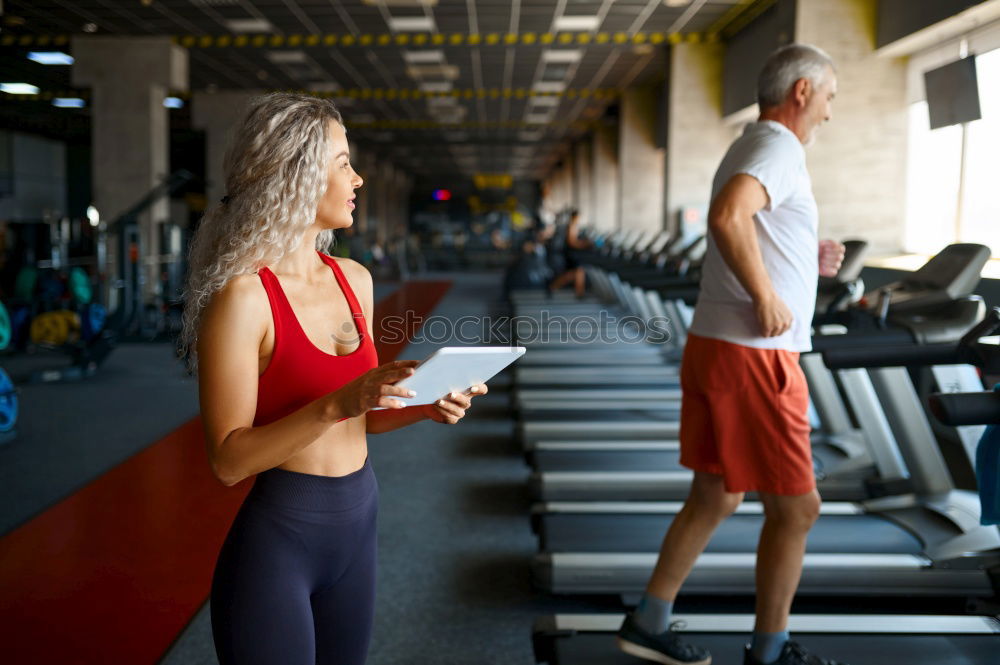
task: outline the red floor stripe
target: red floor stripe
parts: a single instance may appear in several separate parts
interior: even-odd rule
[[[19,665],[63,663],[83,664],[136,664],[156,662],[206,600],[216,556],[230,523],[252,483],[247,481],[227,490],[214,479],[207,467],[201,421],[197,417],[43,513],[0,539],[0,624],[4,638],[0,648],[0,661]],[[376,322],[391,316],[426,316],[448,290],[449,282],[410,282],[375,306]],[[407,342],[389,340],[379,345],[380,361],[394,360]]]

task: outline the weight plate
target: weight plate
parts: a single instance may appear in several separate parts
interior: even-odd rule
[[[6,308],[1,302],[0,304],[0,350],[7,348],[11,342],[12,336],[12,323]]]
[[[36,317],[31,324],[30,336],[33,343],[57,346],[61,346],[66,343],[70,332],[67,320],[58,312],[47,312]]]
[[[18,273],[16,278],[14,295],[17,300],[28,302],[34,298],[34,293],[37,281],[37,270],[32,267],[24,267]]]
[[[85,305],[91,302],[92,298],[92,290],[89,276],[85,270],[79,267],[73,267],[69,274],[69,289],[74,301],[80,305]]]
[[[11,431],[15,427],[18,413],[18,399],[12,382],[7,374],[4,370],[0,369],[0,433],[5,433]]]

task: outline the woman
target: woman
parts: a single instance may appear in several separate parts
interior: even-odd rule
[[[564,272],[554,279],[549,286],[551,293],[570,283],[574,284],[575,295],[580,299],[585,295],[586,279],[585,271],[578,261],[577,252],[588,249],[593,246],[590,241],[580,236],[579,221],[579,211],[575,209],[570,209],[570,218],[565,230],[564,243],[562,249],[566,268]]]
[[[372,335],[373,288],[369,272],[352,260],[331,258],[319,250],[330,245],[334,230],[351,226],[355,194],[362,181],[350,164],[348,142],[339,112],[330,101],[300,95],[274,94],[255,99],[225,158],[227,196],[206,214],[193,240],[182,346],[199,378],[200,400],[211,469],[227,487],[256,474],[256,481],[233,523],[217,560],[211,594],[213,635],[220,664],[359,664],[365,661],[373,619],[377,487],[367,452],[366,433],[387,432],[428,418],[453,425],[463,417],[472,396],[454,393],[432,405],[404,408],[396,398],[411,395],[393,384],[413,373],[416,361],[400,361],[378,366]],[[478,384],[469,393],[485,394],[486,387]]]

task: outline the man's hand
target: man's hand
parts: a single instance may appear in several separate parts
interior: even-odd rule
[[[793,321],[793,315],[787,306],[777,295],[772,293],[768,296],[754,302],[755,311],[764,337],[776,337],[789,330]]]
[[[840,268],[845,255],[845,246],[837,241],[829,239],[820,240],[819,247],[819,274],[824,277],[835,277]]]

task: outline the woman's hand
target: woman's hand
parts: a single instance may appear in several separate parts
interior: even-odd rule
[[[476,384],[464,393],[452,392],[433,404],[424,405],[424,412],[427,417],[436,422],[454,425],[465,416],[465,412],[471,405],[471,401],[474,396],[485,395],[488,391],[486,384]]]
[[[412,375],[420,361],[414,360],[406,360],[387,363],[367,372],[331,394],[337,404],[340,418],[350,418],[358,416],[376,407],[395,409],[403,408],[404,404],[393,397],[414,397],[413,391],[393,385],[397,382]]]

